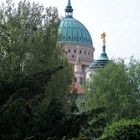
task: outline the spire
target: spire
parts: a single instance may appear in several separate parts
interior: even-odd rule
[[[68,0],[68,2],[67,6],[71,6],[71,2],[72,1]]]
[[[73,13],[73,10],[71,5],[71,1],[69,0],[68,1],[65,11],[65,15],[69,17],[72,17]]]

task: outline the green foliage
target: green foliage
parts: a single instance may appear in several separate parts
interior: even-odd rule
[[[1,107],[0,115],[1,113],[0,122],[1,125],[0,130],[0,138],[5,140],[6,139],[13,140],[20,139],[24,136],[26,136],[29,132],[28,128],[32,128],[33,124],[34,126],[34,121],[32,112],[30,107],[26,102],[24,99],[19,99],[10,103],[5,104],[5,105],[3,108]]]
[[[102,134],[103,130],[107,123],[107,119],[105,113],[106,108],[97,108],[85,112],[79,113],[67,114],[65,121],[65,123],[66,129],[65,127],[66,133],[68,138],[77,138],[78,140],[78,136],[80,139],[80,134],[85,136],[87,140],[91,140],[91,139],[99,137]]]
[[[87,140],[87,137],[83,134],[79,134],[81,135],[77,138],[73,138],[68,140]]]
[[[125,65],[123,60],[119,60],[118,62],[111,62],[103,69],[102,69],[92,76],[90,81],[87,84],[87,88],[89,91],[87,104],[90,105],[86,108],[106,107],[107,109],[108,118],[110,118],[110,122],[112,120],[117,120],[123,118],[133,118],[137,117],[140,113],[140,87],[139,89],[140,81],[140,64],[137,60],[131,59],[130,63],[127,65]]]
[[[53,71],[59,67],[65,65],[66,62],[62,62],[65,60],[60,60],[60,54],[62,54],[60,49],[58,49],[56,44],[57,40],[57,31],[59,20],[58,16],[57,9],[53,8],[48,8],[44,9],[44,7],[38,4],[34,3],[32,4],[28,2],[20,2],[17,8],[15,8],[11,1],[7,1],[7,4],[3,5],[0,9],[0,34],[1,32],[0,39],[0,84],[0,92],[2,93],[0,99],[2,105],[17,89],[21,88],[21,86],[25,88],[25,82],[27,84],[32,82],[31,86],[34,84],[34,92],[40,86],[41,89],[47,81],[48,83],[47,77],[54,73]],[[34,77],[40,78],[44,78],[45,82],[36,82],[37,79]],[[46,76],[44,76],[46,72]],[[37,85],[39,86],[35,87]]]
[[[136,120],[120,120],[119,122],[115,122],[112,124],[106,127],[106,128],[102,136],[99,140],[139,140],[140,138],[140,122]]]
[[[39,130],[37,131],[38,135],[37,137],[40,139],[46,139],[48,137],[52,137],[56,136],[58,138],[56,139],[61,139],[64,135],[64,122],[63,120],[65,116],[65,113],[63,107],[64,107],[62,102],[58,99],[57,98],[53,98],[53,100],[51,100],[49,104],[46,108],[44,112],[42,112],[38,121],[37,127],[35,127]]]
[[[62,46],[57,46],[57,38],[59,21],[58,12],[56,8],[46,8],[36,3],[31,3],[26,1],[20,2],[16,8],[11,0],[1,5],[0,10],[0,140],[7,140],[32,139],[41,140],[46,139],[51,136],[56,136],[58,139],[64,135],[63,130],[64,125],[63,120],[68,108],[67,103],[67,95],[70,91],[69,86],[72,81],[73,74],[72,73],[72,69],[64,57],[62,51]]]

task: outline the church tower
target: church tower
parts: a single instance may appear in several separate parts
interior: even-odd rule
[[[59,27],[59,31],[58,44],[60,44],[64,46],[64,50],[66,53],[67,58],[70,64],[71,63],[73,65],[76,81],[78,83],[81,85],[85,80],[86,78],[86,70],[89,66],[93,60],[94,56],[94,50],[92,39],[86,27],[80,22],[74,18],[73,17],[73,9],[70,0],[68,0],[67,7],[66,5],[65,12],[65,16],[61,21]]]

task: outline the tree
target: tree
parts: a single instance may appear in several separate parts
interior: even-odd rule
[[[105,108],[96,108],[91,110],[79,113],[78,111],[76,114],[76,112],[68,114],[67,115],[64,122],[65,126],[65,131],[67,138],[75,138],[80,139],[85,138],[85,139],[90,140],[94,138],[94,139],[100,137],[107,123],[107,116],[105,110]],[[83,137],[80,136],[84,136],[84,138]]]
[[[1,5],[0,10],[0,140],[7,139],[13,140],[20,139],[47,139],[47,137],[58,132],[58,127],[63,127],[63,122],[61,121],[65,115],[67,110],[67,95],[70,91],[69,86],[72,81],[73,74],[72,73],[72,69],[63,55],[62,50],[62,46],[57,46],[57,38],[59,21],[58,12],[56,8],[46,8],[36,3],[32,3],[24,1],[19,3],[17,7],[15,7],[11,0],[8,0],[5,4]],[[51,130],[47,131],[49,127],[54,125],[55,123],[57,127],[51,127]],[[57,119],[51,119],[52,116]],[[59,136],[64,134],[59,133]]]
[[[88,92],[89,92],[88,96],[88,100],[89,108],[96,108],[104,106],[106,109],[107,107],[107,113],[110,118],[110,122],[112,120],[117,120],[123,118],[136,118],[140,113],[140,73],[140,63],[132,58],[129,64],[125,65],[123,60],[119,60],[115,62],[113,61],[108,64],[104,69],[102,69],[95,74],[97,75],[92,76],[90,80],[87,84]]]

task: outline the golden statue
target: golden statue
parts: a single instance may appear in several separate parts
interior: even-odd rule
[[[106,45],[106,33],[104,31],[101,35],[101,39],[103,39],[103,45]]]

